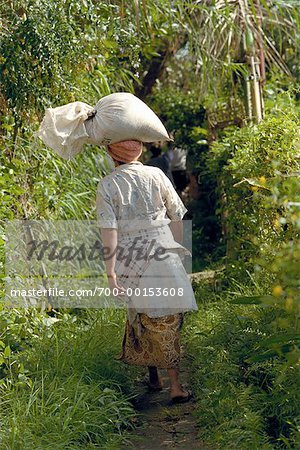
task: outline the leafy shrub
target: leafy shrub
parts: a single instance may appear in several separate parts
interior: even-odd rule
[[[297,195],[292,186],[296,183],[300,167],[299,138],[299,119],[297,114],[283,112],[283,116],[277,117],[270,115],[260,124],[233,131],[220,142],[215,143],[209,156],[208,164],[213,172],[218,173],[220,194],[223,193],[223,202],[220,206],[223,215],[224,229],[227,236],[229,258],[239,258],[240,262],[249,260],[252,256],[260,254],[267,246],[269,251],[276,252],[284,240],[288,240],[290,236],[295,235],[295,228],[292,223],[287,224],[286,212],[291,217],[290,212],[286,210],[289,203],[297,201]],[[287,196],[288,189],[291,195]]]
[[[198,317],[191,326],[188,339],[195,368],[194,382],[199,401],[199,422],[204,432],[204,436],[220,448],[299,448],[299,378],[300,345],[299,324],[300,302],[299,286],[300,212],[299,180],[300,166],[299,139],[299,117],[295,109],[271,112],[260,124],[229,131],[223,140],[215,143],[207,160],[207,166],[218,178],[219,197],[222,201],[219,210],[227,240],[227,266],[223,283],[223,290],[219,293],[198,289],[198,295],[202,305]]]
[[[228,252],[229,266],[238,268],[239,276],[243,276],[245,268],[253,272],[256,280],[263,288],[264,294],[273,296],[273,300],[266,298],[257,299],[257,303],[273,302],[275,307],[283,308],[285,312],[281,322],[281,330],[290,333],[298,333],[298,319],[300,302],[298,269],[299,265],[300,233],[299,182],[300,164],[299,141],[299,119],[296,113],[291,112],[280,117],[269,116],[259,125],[236,131],[222,143],[217,143],[214,148],[220,159],[227,160],[223,168],[222,178],[226,200],[223,210],[226,214],[226,224],[227,238],[230,245]],[[251,303],[251,299],[245,301]]]
[[[199,303],[199,312],[189,318],[185,328],[185,340],[192,366],[192,380],[197,399],[197,414],[201,439],[207,440],[214,448],[225,449],[249,449],[298,448],[300,435],[298,427],[300,415],[299,380],[300,373],[299,356],[294,345],[293,359],[286,359],[280,350],[279,328],[284,309],[280,309],[271,304],[266,307],[241,305],[235,307],[231,301],[246,296],[261,295],[263,289],[252,282],[240,284],[232,280],[227,289],[217,293],[210,287],[200,286],[196,292]],[[273,341],[273,356],[268,358],[260,357],[264,342]],[[274,333],[274,322],[278,327],[277,334]]]
[[[133,11],[128,10],[128,16],[122,21],[120,7],[114,4],[88,0],[84,2],[43,0],[17,2],[0,6],[3,20],[0,49],[1,53],[0,64],[1,75],[0,80],[1,89],[6,105],[15,116],[18,122],[27,122],[32,115],[39,114],[44,108],[54,104],[77,100],[94,103],[100,96],[109,94],[111,89],[132,91],[136,70],[132,65],[137,63],[134,21],[130,20]]]

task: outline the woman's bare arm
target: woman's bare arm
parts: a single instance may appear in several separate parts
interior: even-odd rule
[[[118,285],[116,273],[115,274],[116,257],[118,241],[118,233],[117,229],[109,228],[101,228],[101,235],[104,252],[104,259],[108,281],[109,286],[112,290],[117,289],[118,291],[118,295],[124,295],[124,289]]]
[[[182,244],[183,240],[183,224],[182,220],[178,221],[171,221],[169,225],[173,235],[175,241],[181,244]]]
[[[109,228],[101,228],[101,234],[102,242],[104,250],[104,259],[106,270],[108,276],[115,274],[116,255],[118,238],[118,233],[117,229]]]

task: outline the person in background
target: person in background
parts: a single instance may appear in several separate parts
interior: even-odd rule
[[[172,175],[176,189],[180,196],[182,196],[183,191],[186,189],[189,183],[189,178],[187,172],[186,160],[187,158],[187,150],[177,147],[173,148],[173,156],[170,167],[172,172]]]
[[[173,151],[171,146],[168,146],[167,151],[162,152],[162,148],[160,143],[150,145],[149,151],[151,152],[152,156],[149,160],[144,163],[147,165],[160,168],[164,173],[170,180],[173,186],[175,187],[175,185],[171,169],[171,165],[173,157]]]

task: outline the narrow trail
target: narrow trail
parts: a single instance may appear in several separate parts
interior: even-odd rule
[[[137,385],[137,395],[134,400],[134,405],[136,410],[139,415],[138,426],[128,444],[122,446],[120,450],[164,450],[169,449],[186,450],[211,450],[211,448],[198,438],[199,430],[194,412],[195,408],[195,401],[193,400],[185,404],[177,405],[169,405],[169,385],[166,371],[161,370],[160,373],[163,383],[164,389],[160,392],[154,393],[150,393],[146,385],[141,382]],[[195,273],[190,275],[191,281],[197,283],[205,280],[207,283],[214,283],[217,271],[211,270]],[[183,357],[181,371],[181,380],[184,388],[190,389],[189,375],[190,374],[188,361],[183,352]]]
[[[134,405],[137,411],[140,415],[139,420],[139,425],[131,439],[131,444],[122,447],[122,450],[129,449],[140,450],[181,449],[179,450],[189,449],[208,450],[208,448],[197,436],[199,431],[196,425],[196,420],[193,414],[195,407],[195,402],[192,400],[186,404],[176,405],[169,405],[169,397],[168,380],[166,371],[161,371],[164,387],[163,391],[156,393],[149,393],[147,387],[141,383],[137,388],[139,393],[135,399]],[[184,360],[181,375],[183,386],[189,388],[189,383],[187,366],[187,362]]]

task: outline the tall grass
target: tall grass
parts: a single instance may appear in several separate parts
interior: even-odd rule
[[[12,450],[27,449],[54,449],[119,448],[133,426],[134,411],[130,402],[134,369],[126,367],[114,358],[120,349],[125,317],[122,310],[68,310],[52,311],[52,318],[44,311],[6,310],[0,305],[0,448]],[[74,220],[95,219],[95,201],[97,184],[108,169],[104,154],[99,148],[87,149],[73,161],[67,162],[57,157],[35,138],[32,129],[27,129],[13,142],[13,125],[8,121],[6,129],[7,135],[2,137],[3,152],[0,157],[3,186],[0,208],[1,228],[7,220],[21,219]],[[2,248],[0,262],[4,269],[4,253]]]
[[[52,449],[119,448],[133,426],[134,409],[129,401],[132,390],[132,370],[114,359],[120,349],[124,315],[122,311],[104,310],[92,313],[88,312],[79,319],[75,316],[66,316],[49,327],[45,327],[36,341],[23,352],[21,357],[25,364],[27,378],[31,381],[24,386],[15,383],[8,389],[3,388],[0,403],[0,421],[1,425],[0,449]]]
[[[251,360],[252,356],[259,354],[259,346],[263,339],[274,334],[273,325],[285,312],[274,306],[236,305],[231,303],[237,296],[260,295],[262,290],[249,278],[244,283],[232,281],[224,288],[218,291],[211,286],[200,285],[196,290],[200,311],[187,319],[185,330],[186,346],[191,363],[192,381],[197,400],[196,411],[201,439],[211,444],[213,449],[228,450],[264,450],[284,448],[300,448],[299,422],[300,418],[300,395],[299,390],[300,368],[299,360],[292,364],[279,352],[269,359],[258,358]]]

